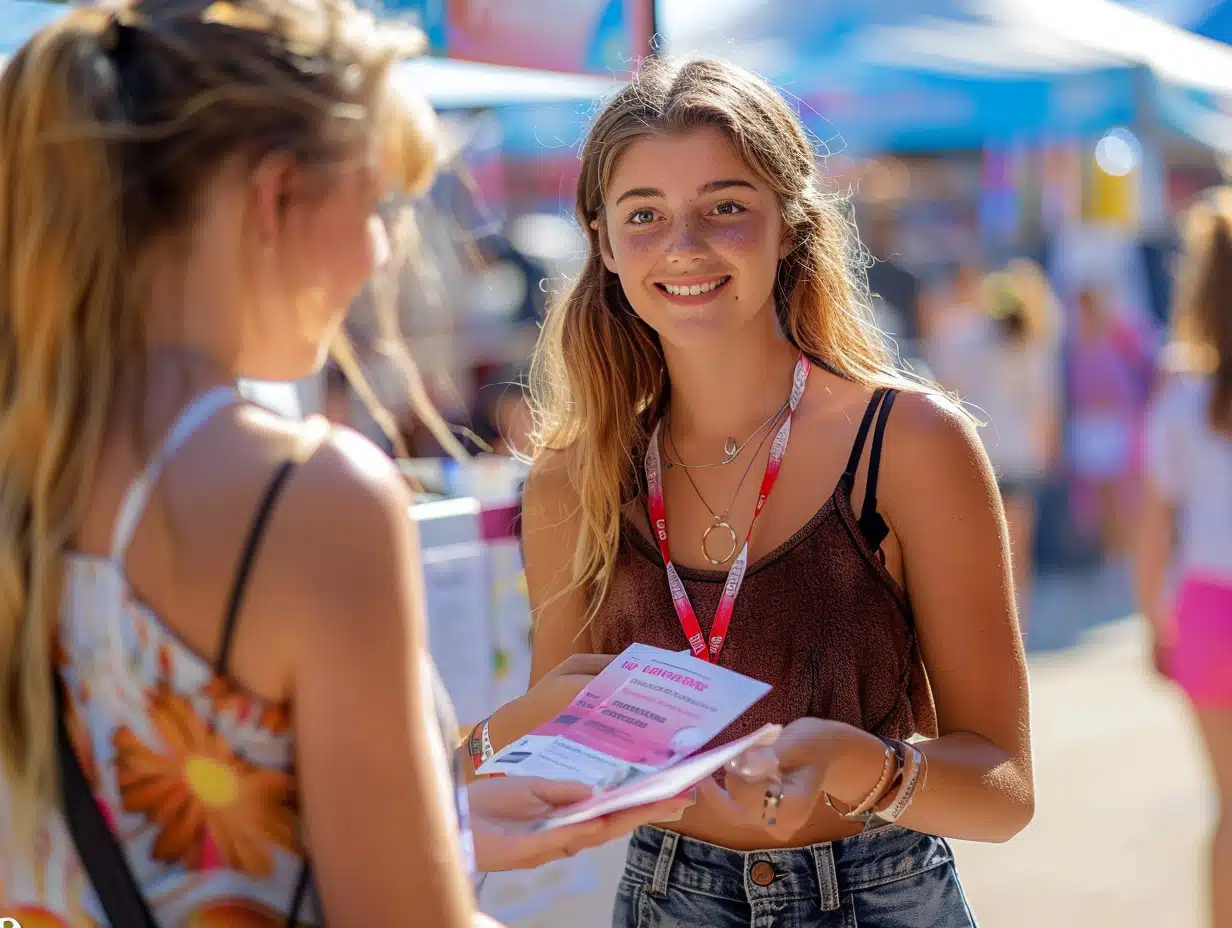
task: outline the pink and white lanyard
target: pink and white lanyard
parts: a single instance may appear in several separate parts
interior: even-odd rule
[[[693,654],[697,658],[717,663],[727,635],[736,601],[748,566],[749,542],[756,522],[774,486],[789,441],[792,417],[802,398],[810,370],[809,360],[802,355],[795,366],[788,415],[776,433],[762,480],[757,501],[743,545],[728,574],[714,618],[708,648],[698,619],[685,588],[671,559],[668,537],[667,516],[662,486],[662,466],[660,446],[661,420],[653,431],[645,457],[645,468],[651,521],[665,566],[673,604]]]

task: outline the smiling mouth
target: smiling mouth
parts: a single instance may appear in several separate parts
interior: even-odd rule
[[[731,279],[730,274],[705,283],[686,285],[678,285],[659,282],[654,285],[663,292],[676,296],[696,296],[717,290],[727,284]]]

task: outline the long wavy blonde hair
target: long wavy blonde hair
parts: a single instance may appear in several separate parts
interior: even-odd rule
[[[652,58],[600,112],[583,145],[577,193],[577,219],[589,242],[585,265],[566,292],[549,308],[530,371],[531,400],[535,416],[534,455],[564,450],[568,473],[579,499],[581,526],[568,589],[588,592],[588,621],[601,604],[609,586],[618,552],[622,507],[639,493],[636,462],[657,416],[668,378],[658,335],[632,311],[618,279],[603,263],[596,223],[604,215],[606,190],[618,158],[637,139],[715,126],[725,133],[752,171],[775,192],[795,246],[778,267],[774,296],[782,331],[803,352],[848,379],[866,385],[918,386],[918,382],[898,369],[882,333],[877,329],[867,294],[864,256],[842,197],[828,190],[807,132],[783,98],[762,78],[721,61],[701,58],[682,61]]]
[[[394,59],[418,49],[422,35],[383,28],[347,0],[144,0],[136,6],[79,7],[36,34],[12,57],[0,79],[0,529],[0,757],[14,817],[8,839],[24,846],[55,790],[52,641],[60,606],[64,552],[84,512],[119,376],[143,365],[144,285],[155,246],[178,241],[198,216],[200,193],[227,159],[288,152],[327,185],[333,169],[377,138],[398,181],[413,189],[425,184],[434,162],[430,138],[390,90],[387,73]]]

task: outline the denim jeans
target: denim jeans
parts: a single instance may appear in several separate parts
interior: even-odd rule
[[[977,924],[960,885],[950,848],[944,839],[891,825],[853,837],[797,849],[738,852],[649,826],[635,831],[618,889],[612,923],[613,928],[923,928],[974,928]]]

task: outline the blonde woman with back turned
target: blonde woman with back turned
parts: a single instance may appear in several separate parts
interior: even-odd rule
[[[135,6],[77,7],[37,34],[9,61],[0,80],[0,766],[0,918],[121,928],[230,925],[469,926],[478,920],[468,871],[538,865],[688,805],[684,800],[578,829],[534,830],[534,820],[587,794],[582,786],[525,780],[458,786],[449,769],[458,734],[425,648],[422,592],[407,490],[387,457],[351,430],[285,420],[242,401],[236,379],[291,380],[319,371],[351,302],[391,249],[377,207],[388,192],[421,189],[434,167],[431,112],[392,95],[388,69],[420,37],[381,26],[346,0],[147,0]],[[119,868],[102,880],[94,853],[107,846]]]

